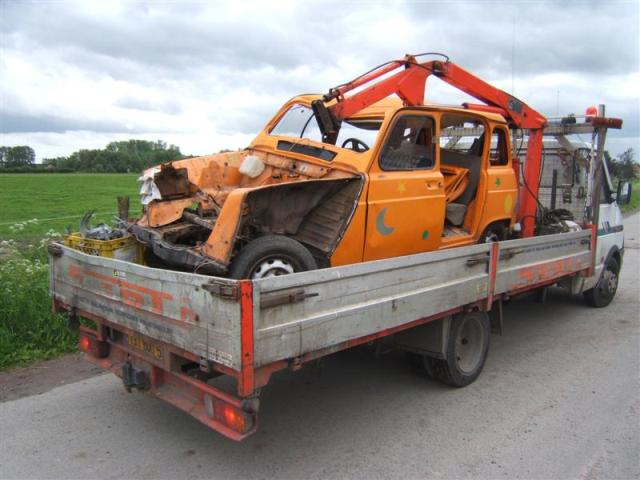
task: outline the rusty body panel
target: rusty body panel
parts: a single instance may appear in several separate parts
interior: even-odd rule
[[[355,207],[360,186],[347,188],[349,183],[362,184],[362,177],[352,169],[338,169],[256,150],[250,149],[244,151],[227,153],[173,162],[165,166],[153,177],[163,199],[149,203],[143,216],[129,228],[131,232],[169,265],[212,274],[223,274],[230,261],[239,231],[244,228],[255,234],[274,233],[299,236],[309,244],[328,254],[333,251]],[[243,160],[250,155],[264,163],[264,170],[254,179],[239,172]],[[341,213],[321,230],[319,219],[327,206],[308,216],[324,200],[332,200],[328,203]],[[191,233],[191,242],[178,244],[169,236],[177,230]]]

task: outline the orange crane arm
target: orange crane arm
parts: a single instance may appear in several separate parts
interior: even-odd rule
[[[469,110],[488,111],[501,114],[513,128],[529,129],[529,135],[524,180],[525,188],[521,195],[518,219],[522,224],[524,237],[534,235],[542,152],[542,134],[547,121],[544,116],[518,99],[495,87],[450,61],[435,60],[418,63],[415,56],[407,55],[404,59],[390,62],[359,77],[352,81],[332,89],[323,97],[324,103],[335,99],[337,102],[328,108],[335,120],[345,119],[392,94],[398,95],[406,106],[424,105],[425,90],[428,77],[432,75],[485,103],[485,105],[464,104]],[[347,97],[346,93],[364,86],[378,79],[378,81]],[[519,159],[513,158],[513,165],[519,179]],[[380,78],[400,68],[403,69],[382,79]]]

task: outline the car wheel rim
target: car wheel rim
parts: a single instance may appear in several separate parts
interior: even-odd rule
[[[251,276],[252,279],[258,279],[290,274],[294,273],[295,270],[291,262],[283,258],[270,258],[260,262],[253,270]]]
[[[455,352],[458,368],[465,374],[471,374],[476,370],[482,359],[483,345],[483,330],[480,322],[474,318],[467,318],[458,331],[455,344]]]

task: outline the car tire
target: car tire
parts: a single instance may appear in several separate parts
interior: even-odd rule
[[[497,222],[487,226],[479,238],[478,241],[479,244],[492,242],[497,241],[502,241],[506,239],[506,230],[505,225],[501,222]]]
[[[291,238],[279,235],[266,235],[253,240],[238,253],[230,265],[228,276],[235,279],[257,279],[306,271],[317,269],[317,264],[311,253],[299,242]]]
[[[440,359],[427,356],[423,357],[425,369],[429,376],[447,385],[454,387],[463,387],[475,381],[483,369],[488,353],[490,342],[490,321],[488,315],[484,312],[475,311],[452,317],[447,344],[446,359]]]
[[[597,283],[593,288],[583,292],[584,299],[589,306],[596,308],[600,308],[608,306],[615,296],[619,281],[620,266],[617,260],[612,256],[608,260],[600,277]]]

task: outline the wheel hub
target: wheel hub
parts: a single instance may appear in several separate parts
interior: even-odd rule
[[[617,275],[611,270],[607,269],[604,273],[603,278],[603,285],[605,292],[610,293],[615,291],[617,287]]]
[[[472,318],[468,318],[458,331],[455,344],[455,352],[459,369],[466,374],[471,374],[478,366],[482,358],[483,334],[482,327],[479,322]]]
[[[251,278],[254,279],[258,279],[282,275],[285,275],[294,273],[294,268],[290,262],[281,258],[270,258],[259,263],[252,273]]]

